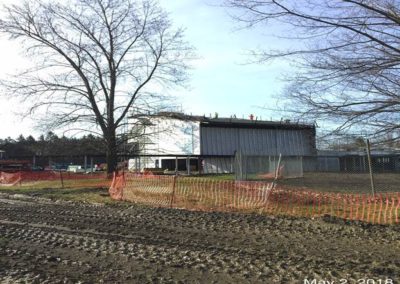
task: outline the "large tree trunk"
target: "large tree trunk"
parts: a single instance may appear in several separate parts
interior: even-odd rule
[[[116,139],[115,130],[110,130],[105,137],[107,142],[106,158],[107,166],[107,175],[111,175],[116,171],[117,167],[117,150]]]

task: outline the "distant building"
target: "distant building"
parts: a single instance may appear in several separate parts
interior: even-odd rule
[[[331,172],[351,172],[360,173],[369,171],[369,167],[367,153],[366,151],[338,151],[326,150],[324,151],[318,151],[318,171]],[[372,170],[375,172],[400,172],[400,150],[384,149],[376,149],[371,151],[371,158]]]
[[[165,112],[140,119],[142,126],[133,139],[137,145],[139,157],[130,160],[129,165],[130,169],[157,168],[171,170],[177,169],[181,171],[190,169],[195,171],[199,170],[205,173],[228,173],[233,172],[234,155],[239,151],[247,155],[276,156],[304,156],[305,168],[315,168],[316,146],[314,125],[310,125],[291,123],[289,121],[279,122],[256,120],[253,115],[250,119],[225,118],[198,116],[186,115],[181,113]]]
[[[0,150],[0,160],[5,159],[5,152],[6,151]]]
[[[29,171],[31,168],[31,161],[27,160],[8,160],[2,159],[4,160],[0,160],[0,172],[14,172],[23,170],[24,171]]]

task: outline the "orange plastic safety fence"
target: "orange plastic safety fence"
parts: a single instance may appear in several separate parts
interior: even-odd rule
[[[125,176],[124,174],[120,175],[117,175],[115,172],[114,175],[109,191],[109,193],[111,198],[117,200],[122,200],[123,196],[123,189],[125,186]]]
[[[111,198],[162,207],[184,208],[191,210],[216,211],[252,211],[265,212],[270,214],[309,217],[316,217],[326,215],[334,216],[350,220],[358,220],[372,223],[385,224],[399,223],[400,193],[388,193],[374,195],[318,192],[281,186],[275,186],[269,182],[262,182],[222,181],[203,178],[144,175],[129,173],[115,175],[110,190]]]
[[[268,195],[272,187],[272,183],[256,182],[242,182],[209,180],[201,178],[180,178],[173,176],[151,176],[128,173],[123,175],[115,175],[110,191],[111,197],[120,200],[124,200],[156,206],[194,209],[203,210],[238,210],[260,208],[264,207],[268,199]]]
[[[0,172],[0,185],[7,186],[13,186],[17,184],[21,181],[21,174],[19,173],[13,174],[15,173],[10,173]]]

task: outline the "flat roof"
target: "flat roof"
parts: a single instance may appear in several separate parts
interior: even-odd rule
[[[163,117],[173,119],[189,121],[195,121],[200,122],[201,127],[213,127],[236,128],[247,128],[270,129],[315,129],[315,125],[311,124],[294,123],[289,120],[276,121],[272,121],[253,119],[247,119],[231,117],[227,118],[223,117],[211,117],[194,115],[190,115],[182,113],[174,112],[160,112],[153,115],[149,115],[149,117]]]
[[[314,125],[303,124],[293,123],[286,121],[279,122],[273,121],[266,121],[245,119],[225,118],[218,118],[216,119],[205,119],[200,122],[200,125],[204,127],[212,127],[235,128],[244,128],[267,129],[315,129]]]

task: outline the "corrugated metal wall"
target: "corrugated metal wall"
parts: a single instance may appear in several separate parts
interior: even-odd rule
[[[315,141],[313,130],[309,129],[292,130],[288,129],[256,129],[236,128],[214,127],[201,127],[201,154],[206,155],[234,155],[235,151],[240,151],[249,155],[277,155],[281,154],[284,156],[311,156],[316,154]]]
[[[230,157],[220,157],[216,158],[204,158],[203,163],[203,172],[206,174],[220,174],[233,173],[234,171],[234,158]]]
[[[321,156],[319,156],[318,159],[318,171],[325,172],[339,172],[340,170],[340,166],[339,157]]]

